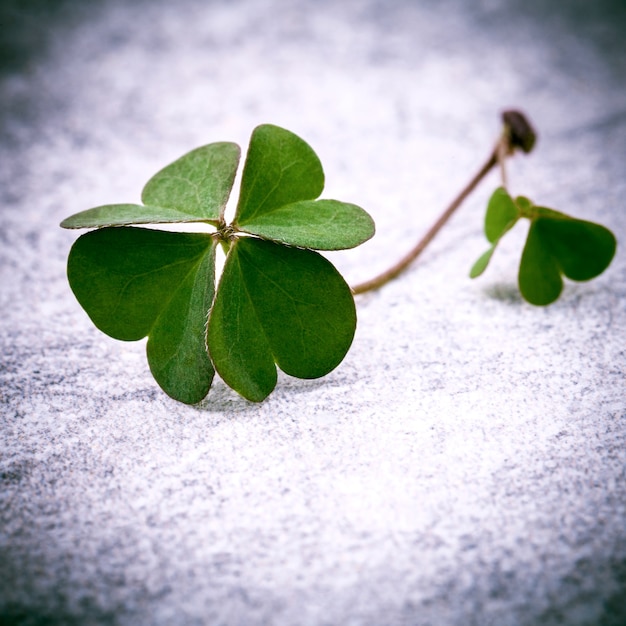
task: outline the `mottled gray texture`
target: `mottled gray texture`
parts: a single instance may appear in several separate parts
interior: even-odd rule
[[[276,392],[260,406],[244,401],[218,381],[200,407],[178,405],[158,390],[147,369],[143,343],[117,343],[94,329],[66,286],[65,259],[76,234],[56,227],[64,216],[101,203],[135,201],[149,175],[187,150],[209,141],[234,140],[245,146],[253,126],[266,121],[285,126],[305,137],[320,155],[327,174],[327,196],[359,203],[374,215],[379,234],[357,250],[329,255],[352,283],[369,277],[411,245],[489,152],[499,130],[498,112],[511,104],[525,109],[541,131],[536,153],[510,163],[511,190],[578,216],[607,224],[626,243],[626,21],[622,2],[400,2],[215,1],[63,3],[54,11],[45,3],[8,1],[3,10],[0,141],[1,420],[0,477],[0,624],[443,625],[625,624],[626,586],[626,264],[622,246],[609,272],[589,284],[568,284],[561,300],[551,308],[532,308],[515,291],[516,265],[524,235],[522,227],[504,241],[486,275],[474,282],[466,276],[483,248],[482,212],[497,175],[484,183],[414,268],[399,281],[358,300],[359,325],[353,347],[342,366],[321,381],[299,381],[281,375]]]

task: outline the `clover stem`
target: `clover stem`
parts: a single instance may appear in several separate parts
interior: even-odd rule
[[[374,278],[352,287],[352,291],[355,295],[378,289],[398,276],[420,255],[466,198],[498,162],[498,147],[496,147],[487,160],[476,174],[446,209],[417,244],[402,258],[394,265]]]
[[[504,129],[495,147],[486,161],[475,175],[451,203],[418,243],[402,258],[394,265],[374,278],[359,284],[351,288],[354,295],[360,294],[378,289],[398,276],[420,255],[462,203],[494,166],[499,165],[503,184],[506,188],[506,175],[504,164],[506,157],[511,156],[517,147],[526,153],[530,152],[534,146],[536,139],[536,134],[533,127],[523,113],[515,110],[509,110],[502,113]]]
[[[495,154],[496,154],[499,167],[502,187],[507,188],[507,178],[505,161],[506,161],[507,154],[510,150],[510,145],[506,138],[506,128],[503,135],[498,142],[495,149]]]

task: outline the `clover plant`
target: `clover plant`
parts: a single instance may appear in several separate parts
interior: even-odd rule
[[[518,280],[521,294],[531,304],[546,305],[556,301],[563,288],[562,274],[575,281],[586,281],[598,276],[608,267],[615,253],[616,241],[612,232],[599,224],[576,219],[551,209],[534,205],[527,197],[519,196],[514,201],[505,188],[501,187],[494,191],[489,201],[485,219],[485,235],[491,246],[475,263],[470,272],[472,279],[484,272],[498,244],[506,233],[522,218],[527,218],[531,223],[521,259]]]
[[[147,357],[154,378],[169,396],[186,403],[197,403],[207,395],[216,371],[230,387],[251,401],[262,401],[277,384],[276,364],[286,373],[302,378],[315,378],[327,374],[341,362],[352,342],[356,325],[356,311],[351,289],[333,265],[316,251],[353,248],[374,235],[374,223],[367,213],[355,205],[334,200],[316,200],[324,188],[324,174],[318,157],[304,141],[286,129],[264,124],[253,131],[244,168],[239,199],[232,224],[225,224],[224,210],[238,167],[240,149],[234,143],[214,143],[194,150],[157,173],[143,188],[141,205],[122,204],[101,206],[73,215],[61,223],[64,228],[98,228],[77,238],[68,258],[68,281],[78,300],[98,328],[113,338],[132,341],[148,336]],[[211,233],[172,232],[129,226],[134,224],[200,222],[215,227]],[[215,253],[220,243],[227,254],[219,283],[215,287]]]
[[[228,225],[224,214],[239,164],[240,148],[232,142],[213,143],[193,150],[155,174],[144,187],[140,204],[104,205],[75,214],[61,222],[61,227],[94,229],[79,237],[69,253],[67,272],[72,291],[95,325],[113,338],[130,341],[147,338],[147,358],[153,377],[171,398],[191,405],[204,399],[216,373],[233,389],[251,401],[263,401],[277,384],[277,366],[287,374],[301,378],[320,378],[341,363],[353,340],[356,324],[354,295],[382,287],[412,263],[487,172],[499,163],[505,185],[504,160],[518,148],[528,153],[535,144],[535,132],[521,112],[508,111],[503,114],[504,131],[488,160],[417,245],[388,271],[351,289],[333,265],[317,251],[352,249],[375,235],[372,218],[356,204],[320,198],[324,185],[324,173],[318,157],[308,144],[290,131],[268,124],[258,126],[252,133],[243,171],[240,192],[233,220]],[[469,275],[476,277],[485,270],[499,241],[522,217],[532,221],[520,265],[519,284],[524,299],[541,306],[557,300],[562,288],[562,274],[575,280],[587,280],[604,271],[615,253],[615,237],[604,227],[537,206],[522,196],[513,199],[502,185],[493,194],[487,208],[484,231],[491,246],[476,262]],[[208,232],[171,232],[143,225],[194,222],[205,224]],[[216,254],[219,247],[226,253],[221,275],[216,282]]]

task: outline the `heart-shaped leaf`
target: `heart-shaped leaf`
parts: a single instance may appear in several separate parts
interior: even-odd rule
[[[316,201],[302,201],[281,206],[250,219],[241,230],[271,240],[295,246],[321,250],[339,250],[355,247],[374,236],[375,228],[372,218],[362,209],[355,205],[334,200],[318,200]]]
[[[190,233],[175,233],[128,227],[115,227],[96,230],[81,236],[72,247],[68,261],[68,280],[78,301],[98,328],[115,339],[136,340],[149,335],[148,358],[154,377],[167,394],[182,402],[196,403],[208,392],[214,373],[206,351],[205,332],[208,312],[214,293],[214,240],[210,235]]]
[[[509,230],[514,226],[520,215],[520,213],[515,203],[505,188],[499,187],[493,193],[489,200],[485,217],[484,229],[487,240],[491,243],[495,243]]]
[[[327,374],[341,362],[352,342],[356,325],[356,311],[350,288],[331,263],[315,251],[289,247],[256,238],[241,238],[231,244],[209,321],[208,332],[208,347],[215,368],[228,385],[250,400],[261,401],[271,392],[276,382],[275,362],[285,373],[301,378],[316,378]]]
[[[240,156],[240,147],[231,142],[217,142],[195,149],[164,168],[149,180],[142,192],[142,204],[116,204],[99,206],[70,216],[60,224],[65,228],[90,228],[115,225],[197,222],[202,221],[218,224],[232,188]]]
[[[536,305],[547,305],[558,299],[563,287],[563,282],[557,261],[551,253],[549,242],[541,228],[538,224],[539,220],[532,220],[522,255],[518,276],[519,289],[523,297],[530,303]]]
[[[521,293],[532,304],[542,305],[549,304],[558,298],[562,288],[561,273],[573,280],[580,281],[590,280],[603,272],[611,262],[616,250],[616,241],[612,232],[599,224],[575,219],[542,207],[537,207],[539,216],[532,221],[520,266],[519,281]]]
[[[470,278],[476,278],[482,274],[486,269],[492,257],[494,252],[497,245],[497,241],[486,251],[479,257],[472,267],[469,274]]]
[[[154,205],[183,211],[198,219],[217,222],[221,217],[232,188],[240,157],[240,149],[238,145],[230,142],[217,142],[193,150],[161,170],[150,179],[142,191],[142,201],[147,205]]]
[[[549,242],[550,249],[564,275],[573,280],[580,281],[587,281],[599,275],[608,267],[616,251],[616,239],[612,232],[606,228],[596,223],[571,218],[559,219],[542,217],[536,220],[536,228],[541,231],[544,239]]]
[[[484,230],[487,239],[492,245],[487,251],[482,254],[472,267],[470,271],[470,277],[475,278],[481,275],[486,269],[500,240],[516,223],[520,216],[520,211],[511,197],[504,187],[499,187],[493,193],[489,200],[485,217]]]
[[[239,201],[233,225],[242,228],[254,219],[279,207],[304,200],[313,200],[321,194],[324,186],[324,173],[318,157],[309,145],[298,136],[280,127],[267,124],[254,128],[251,138],[244,168]]]

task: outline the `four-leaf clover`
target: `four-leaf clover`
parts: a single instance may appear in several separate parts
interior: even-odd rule
[[[229,142],[213,143],[190,152],[156,174],[144,187],[141,204],[120,204],[97,207],[71,216],[60,224],[66,228],[97,228],[77,238],[68,258],[68,278],[74,294],[96,326],[111,337],[132,341],[148,336],[147,357],[154,378],[169,396],[186,403],[197,403],[208,394],[215,372],[231,387],[250,401],[261,401],[274,389],[277,379],[276,365],[288,374],[304,379],[326,375],[342,361],[352,342],[356,326],[356,314],[352,291],[332,264],[315,250],[335,250],[355,247],[374,235],[374,223],[366,212],[355,205],[334,200],[317,200],[324,187],[324,175],[319,159],[309,145],[293,133],[273,125],[262,125],[253,130],[242,178],[240,194],[233,222],[227,226],[223,213],[235,178],[240,156],[239,146]],[[171,232],[129,225],[200,222],[213,226],[215,232],[199,233]],[[227,254],[217,289],[215,285],[216,248],[221,245]]]

